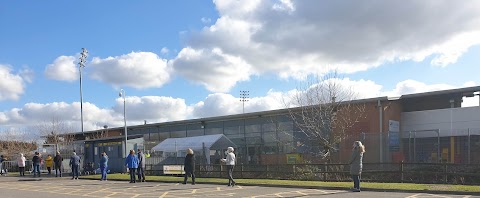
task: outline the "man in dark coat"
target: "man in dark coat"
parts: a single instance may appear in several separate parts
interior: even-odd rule
[[[141,149],[138,149],[138,153],[137,155],[139,162],[139,164],[137,170],[138,178],[138,182],[145,182],[145,156],[142,152]]]
[[[61,153],[57,151],[56,156],[54,158],[55,177],[62,177],[62,167],[63,157],[59,154]]]
[[[195,185],[195,176],[194,172],[195,166],[195,158],[193,152],[193,150],[189,148],[188,150],[187,148],[187,154],[185,158],[184,167],[185,175],[183,184],[186,184],[187,182],[188,176],[191,175],[192,179],[192,185]]]
[[[40,178],[40,167],[41,161],[42,161],[40,156],[38,152],[35,152],[35,154],[32,159],[33,169],[33,177],[36,177],[37,173]]]

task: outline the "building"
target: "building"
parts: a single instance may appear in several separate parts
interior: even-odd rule
[[[439,162],[462,163],[480,163],[480,157],[472,154],[480,152],[480,106],[461,108],[463,98],[479,95],[480,86],[472,87],[406,95],[394,98],[382,97],[358,100],[352,102],[365,104],[366,117],[358,121],[341,143],[337,145],[337,150],[332,156],[335,162],[346,162],[350,156],[352,141],[359,140],[366,144],[367,151],[364,156],[364,162],[397,162],[403,160],[409,162]],[[237,146],[236,150],[238,163],[249,164],[276,164],[312,162],[319,162],[316,157],[302,151],[300,142],[305,141],[305,137],[301,135],[288,113],[287,109],[276,110],[214,117],[138,125],[127,127],[129,138],[141,140],[129,141],[127,148],[131,149],[136,148],[151,152],[152,158],[159,157],[166,157],[161,153],[157,153],[152,148],[168,138],[178,138],[218,134],[223,134]],[[125,146],[122,138],[124,127],[119,127],[74,134],[77,140],[85,140],[85,147],[88,147],[89,159],[95,159],[103,151],[112,156],[123,156],[120,154],[109,154],[109,152],[123,152],[119,145]],[[113,138],[119,148],[113,149],[109,148],[108,138]],[[106,136],[101,139],[95,139],[91,134],[105,131]],[[210,158],[223,154],[223,150],[210,151]],[[180,153],[172,157],[183,157]]]

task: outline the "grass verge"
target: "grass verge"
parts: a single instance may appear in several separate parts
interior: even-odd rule
[[[420,191],[428,193],[439,192],[449,192],[461,194],[476,193],[480,193],[480,186],[466,185],[433,184],[398,183],[383,183],[361,182],[362,189],[367,189],[379,191]],[[237,184],[244,185],[265,185],[307,188],[315,187],[322,188],[348,189],[352,187],[352,182],[333,182],[311,181],[282,180],[264,179],[236,179]],[[171,176],[146,176],[147,181],[164,182],[182,182],[184,177]],[[205,183],[226,184],[229,180],[222,178],[196,178],[196,183]],[[107,176],[109,180],[129,180],[129,174],[110,174]],[[88,179],[100,179],[100,175],[89,175],[85,176],[81,176],[81,178]]]

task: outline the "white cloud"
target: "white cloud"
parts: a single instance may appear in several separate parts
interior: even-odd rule
[[[206,24],[210,24],[211,23],[211,19],[209,18],[202,17],[201,19],[202,23]]]
[[[390,96],[398,96],[408,94],[437,91],[457,88],[457,86],[450,85],[446,84],[432,84],[428,85],[422,82],[417,81],[413,80],[404,80],[406,81],[399,82],[393,90],[389,91],[382,92],[383,95]]]
[[[75,62],[76,58],[73,56],[60,56],[55,59],[53,63],[46,66],[45,73],[46,77],[50,79],[56,80],[69,81],[74,81],[78,79],[79,79],[79,74],[78,67],[76,67]]]
[[[176,59],[172,60],[171,64],[175,65],[175,68],[178,73],[195,82],[204,85],[209,90],[213,92],[226,92],[231,88],[239,81],[244,81],[248,80],[251,73],[250,65],[245,62],[240,58],[226,54],[219,49],[216,48],[211,50],[197,50],[189,48],[184,48],[178,55]]]
[[[25,90],[25,82],[31,82],[31,74],[32,76],[31,70],[24,70],[17,74],[12,73],[11,67],[7,65],[4,65],[0,64],[0,101],[5,100],[18,100]]]
[[[141,124],[145,120],[150,123],[170,121],[187,119],[190,114],[191,110],[186,104],[184,99],[167,97],[157,96],[147,96],[139,97],[135,96],[126,97],[126,106],[125,104],[127,115],[128,125],[132,125],[134,123]],[[123,120],[123,99],[118,98],[115,105],[113,109],[117,114],[121,114]]]
[[[0,112],[0,124],[2,128],[23,127],[29,126],[34,127],[42,123],[48,123],[53,119],[58,119],[58,121],[64,123],[77,131],[81,130],[80,102],[69,103],[57,102],[44,104],[34,103],[27,103],[21,108],[15,108],[8,111]],[[191,108],[186,105],[184,99],[166,97],[148,96],[140,97],[132,96],[126,98],[127,125],[137,125],[142,124],[146,119],[149,123],[179,120],[187,119],[191,113]],[[83,104],[84,130],[90,130],[101,129],[105,125],[112,127],[119,127],[123,126],[123,100],[118,98],[114,107],[104,109],[100,108],[93,104],[88,102]]]
[[[161,54],[168,54],[169,53],[169,49],[165,47],[164,46],[161,50]]]
[[[168,65],[166,60],[159,58],[156,54],[149,52],[130,52],[132,53],[114,57],[110,57],[103,59],[95,56],[88,66],[90,77],[97,80],[113,85],[115,87],[122,87],[126,86],[140,89],[156,87],[160,87],[170,80],[172,71]]]
[[[247,79],[251,75],[266,73],[274,73],[284,78],[292,77],[302,79],[311,74],[324,74],[334,70],[344,73],[350,73],[378,66],[386,62],[411,60],[422,61],[431,56],[431,65],[444,66],[455,62],[471,46],[480,44],[480,2],[460,3],[445,0],[435,1],[417,1],[413,0],[392,2],[366,1],[357,2],[292,0],[239,1],[215,0],[215,4],[220,16],[214,24],[192,33],[187,42],[188,47],[184,48],[172,62],[175,69],[187,78],[203,85],[212,91],[227,91],[237,82]],[[203,78],[188,75],[200,69],[214,70],[218,67],[232,71],[237,71],[239,66],[235,62],[246,65],[240,73],[203,72]],[[236,62],[221,57],[235,57]],[[212,53],[214,50],[220,51],[221,55]],[[205,57],[199,61],[190,60],[200,60],[198,56]],[[230,79],[230,81],[211,79]],[[229,84],[218,87],[222,83]]]

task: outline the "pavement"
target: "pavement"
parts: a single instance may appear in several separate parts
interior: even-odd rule
[[[128,183],[128,181],[105,181],[81,179],[72,181],[70,177],[66,178],[53,178],[43,177],[39,178],[23,177],[0,177],[0,197],[5,198],[22,198],[43,197],[54,198],[69,197],[124,198],[148,198],[153,197],[157,198],[184,197],[247,197],[251,198],[282,197],[300,197],[304,198],[315,197],[331,197],[340,198],[363,197],[408,198],[433,198],[437,197],[446,198],[480,198],[480,196],[468,195],[431,194],[414,192],[379,192],[373,191],[351,192],[346,190],[324,189],[312,189],[272,186],[248,186],[238,185],[234,187],[229,187],[225,185],[215,184],[198,184],[194,185],[188,184],[155,182],[135,183]]]

